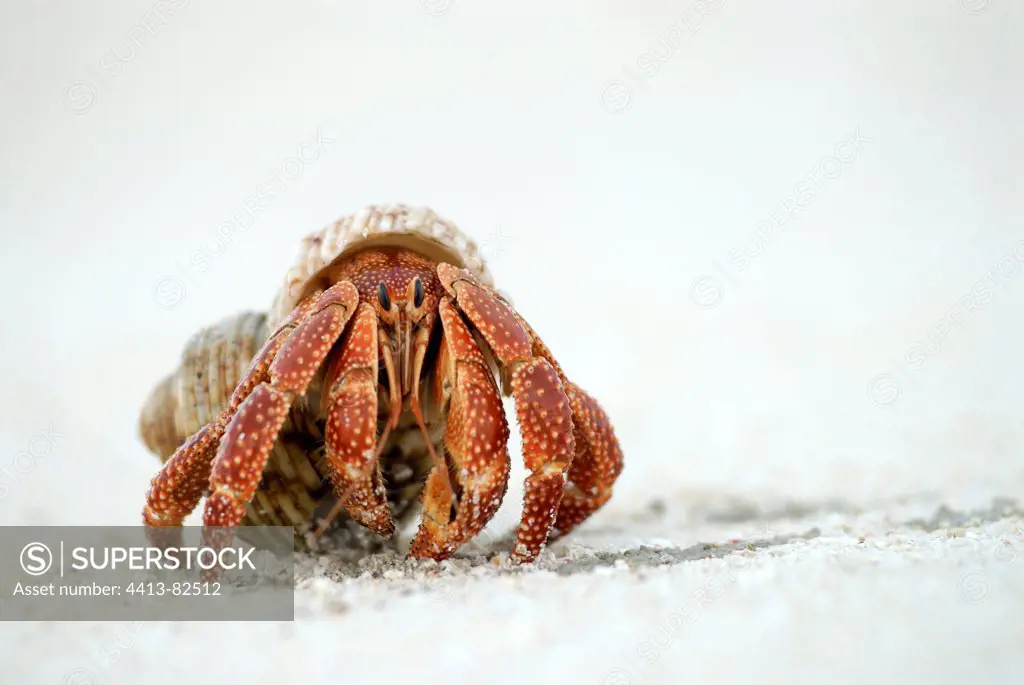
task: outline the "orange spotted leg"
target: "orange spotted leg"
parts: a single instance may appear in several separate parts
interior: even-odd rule
[[[183,547],[182,522],[196,506],[207,488],[211,466],[221,437],[226,426],[226,420],[219,418],[203,427],[183,444],[152,480],[143,514],[143,521],[150,544],[162,549]]]
[[[204,508],[204,544],[218,550],[228,546],[233,538],[232,528],[240,523],[261,480],[268,456],[293,401],[302,395],[341,335],[358,304],[358,291],[351,283],[344,281],[334,285],[318,297],[306,316],[290,334],[268,369],[268,380],[259,384],[241,404],[227,426],[211,470],[209,495]],[[215,568],[212,573],[203,574],[208,580],[216,576]]]
[[[332,480],[341,504],[354,520],[384,537],[391,537],[395,531],[395,525],[389,509],[378,460],[377,440],[378,318],[373,306],[364,302],[359,308],[355,319],[341,346],[341,354],[329,367],[328,409],[325,435],[327,459]]]
[[[480,532],[498,509],[506,492],[510,466],[507,445],[509,430],[504,414],[499,391],[482,353],[460,314],[446,297],[440,301],[439,310],[443,333],[437,368],[435,393],[438,404],[449,403],[449,407],[444,444],[451,461],[449,465],[453,488],[449,488],[440,465],[434,467],[425,485],[423,520],[411,546],[410,556],[443,559],[452,555],[459,546]]]
[[[573,421],[576,450],[568,476],[568,480],[554,525],[547,541],[551,542],[570,532],[610,499],[613,486],[623,469],[623,455],[609,418],[598,402],[581,388],[568,380],[550,351],[529,324],[515,311],[511,310],[519,322],[532,338],[534,355],[548,360],[558,372],[570,401]]]
[[[315,299],[310,299],[295,309],[269,338],[254,358],[224,410],[212,421],[188,439],[172,456],[152,480],[143,514],[143,520],[150,543],[160,548],[181,547],[182,537],[181,525],[185,518],[193,511],[208,488],[212,464],[229,421],[253,389],[268,379],[268,371],[272,362],[288,338],[288,333],[296,327],[315,303]]]
[[[551,542],[567,534],[607,502],[611,497],[613,484],[622,472],[623,464],[623,455],[610,420],[598,402],[570,381],[566,386],[572,412],[575,431],[576,452],[568,476],[568,481],[549,540]]]
[[[543,548],[553,525],[565,487],[567,474],[576,450],[570,403],[557,368],[546,359],[534,355],[531,335],[508,306],[476,280],[468,271],[442,263],[436,268],[442,284],[483,337],[500,364],[511,376],[511,387],[521,431],[524,461],[531,474],[526,478],[523,511],[512,558],[516,562],[532,562]]]

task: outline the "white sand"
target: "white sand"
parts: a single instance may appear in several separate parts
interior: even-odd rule
[[[294,624],[4,624],[5,683],[343,682],[350,683],[412,682],[587,683],[606,685],[695,682],[1019,683],[1024,665],[1020,646],[1024,641],[1024,516],[1007,501],[975,511],[939,511],[926,497],[906,502],[875,503],[857,513],[837,501],[802,515],[794,506],[771,506],[760,512],[731,502],[705,503],[694,511],[670,503],[602,517],[570,540],[553,547],[533,569],[514,569],[484,549],[505,544],[496,537],[443,564],[407,561],[391,550],[354,562],[336,555],[301,560]]]

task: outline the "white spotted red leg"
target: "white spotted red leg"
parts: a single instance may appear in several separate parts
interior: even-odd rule
[[[510,466],[507,445],[509,430],[504,414],[499,391],[482,353],[460,314],[448,299],[442,299],[438,307],[443,332],[435,380],[435,399],[440,404],[449,403],[444,445],[451,462],[435,466],[427,480],[423,496],[424,508],[423,520],[411,546],[410,556],[443,559],[454,553],[459,546],[480,532],[498,509],[506,492]]]
[[[174,454],[152,480],[143,514],[143,521],[150,544],[162,549],[182,547],[183,539],[182,522],[196,506],[207,488],[211,466],[221,437],[226,426],[226,420],[219,419],[206,425],[186,441]]]
[[[351,283],[344,281],[334,285],[317,297],[304,318],[291,332],[269,366],[266,380],[257,385],[241,404],[228,423],[211,470],[209,495],[204,507],[204,544],[221,550],[232,542],[234,526],[239,525],[261,479],[267,459],[293,401],[304,393],[355,312],[359,300],[358,291]],[[216,568],[203,576],[209,579],[216,576]]]
[[[391,537],[396,529],[390,512],[380,471],[377,446],[378,364],[379,348],[377,315],[372,305],[364,302],[360,305],[354,321],[342,343],[340,355],[330,364],[327,376],[329,389],[326,399],[328,405],[325,435],[327,460],[332,481],[341,504],[354,520],[384,537]]]
[[[374,484],[368,490],[361,485],[362,492],[350,492],[352,479],[358,479],[359,474],[369,474],[377,483],[381,483],[379,459],[391,432],[397,426],[402,410],[401,390],[391,348],[386,337],[381,335],[374,312],[372,333],[379,356],[357,343],[356,349],[334,362],[330,362],[325,387],[333,388],[344,374],[359,367],[377,379],[379,360],[383,360],[388,380],[388,395],[389,415],[373,454],[345,454],[356,449],[353,445],[344,450],[344,440],[365,440],[365,426],[371,422],[363,411],[368,405],[367,393],[353,385],[366,386],[357,374],[344,388],[347,405],[334,412],[336,417],[333,429],[328,417],[328,431],[331,435],[325,436],[325,447],[330,450],[332,444],[338,447],[328,454],[328,462],[334,461],[330,473],[337,495],[336,501],[326,516],[320,520],[314,532],[314,539],[320,539],[341,511],[358,508],[357,499],[365,503],[374,503],[370,507],[348,512],[352,517],[384,537],[390,537],[394,532],[394,525],[389,508],[381,506],[386,500],[386,493]],[[360,313],[366,321],[357,327],[369,335],[369,314],[365,310],[372,305],[363,302]],[[331,393],[324,393],[325,412],[331,416]],[[356,421],[359,432],[349,431],[351,420]],[[369,431],[375,434],[377,425],[375,419]],[[372,406],[377,404],[376,394]]]
[[[289,332],[296,327],[315,303],[315,297],[298,306],[267,340],[253,359],[224,409],[213,421],[202,428],[182,444],[152,480],[143,514],[143,522],[147,529],[147,536],[152,544],[161,548],[179,547],[182,540],[181,526],[185,518],[193,511],[208,488],[212,465],[224,433],[233,415],[254,389],[268,379],[270,365],[288,338]]]
[[[556,516],[566,483],[566,476],[576,450],[570,403],[557,368],[545,358],[534,355],[532,336],[509,307],[467,271],[442,263],[436,268],[442,284],[484,339],[499,363],[511,377],[511,387],[521,431],[524,462],[531,473],[525,483],[523,512],[512,557],[515,562],[533,562],[545,545]]]
[[[568,475],[568,480],[553,528],[548,538],[550,543],[570,532],[606,503],[611,498],[613,486],[623,469],[623,454],[611,422],[601,405],[591,396],[567,378],[550,351],[529,324],[516,312],[512,310],[519,322],[532,338],[534,355],[548,360],[558,372],[569,399],[572,413],[576,451]]]
[[[568,476],[568,480],[549,539],[549,543],[565,535],[575,528],[606,503],[611,498],[613,485],[623,470],[623,455],[610,420],[598,402],[575,384],[568,382],[566,386],[574,421],[576,451]]]

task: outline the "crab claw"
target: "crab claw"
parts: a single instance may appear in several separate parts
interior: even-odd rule
[[[438,465],[431,473],[425,487],[423,520],[410,549],[410,557],[448,558],[462,544],[480,532],[498,509],[506,492],[510,466],[507,444],[509,432],[498,389],[482,353],[455,307],[447,299],[440,302],[439,311],[444,334],[439,356],[436,394],[440,402],[450,402],[444,443],[449,461],[445,462],[453,482],[454,494]]]

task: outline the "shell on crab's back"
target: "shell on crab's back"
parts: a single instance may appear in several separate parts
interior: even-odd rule
[[[140,412],[139,432],[147,447],[163,460],[167,460],[184,440],[214,419],[227,404],[234,390],[253,358],[268,336],[265,313],[247,311],[224,318],[196,332],[186,343],[177,369],[163,379],[151,393]]]
[[[329,267],[360,251],[376,247],[397,246],[413,250],[436,262],[446,262],[468,269],[486,285],[493,286],[493,279],[475,242],[467,236],[453,223],[439,216],[429,208],[403,205],[371,205],[305,237],[270,308],[268,322],[271,327],[280,323],[305,296],[317,289],[331,285]]]

